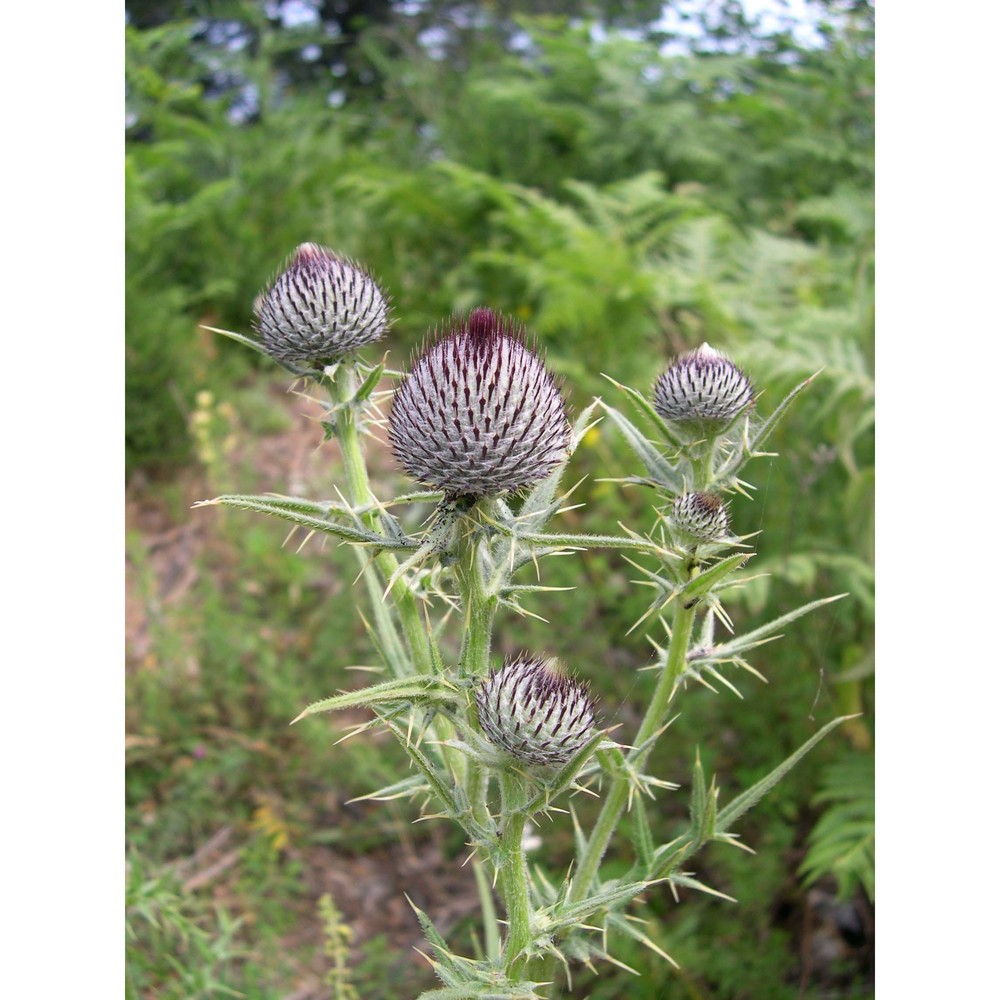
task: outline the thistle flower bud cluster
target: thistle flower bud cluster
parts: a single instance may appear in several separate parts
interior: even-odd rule
[[[540,358],[525,344],[523,330],[490,309],[475,309],[465,321],[454,321],[449,332],[426,348],[395,395],[389,421],[389,436],[396,459],[415,480],[453,495],[486,497],[516,490],[543,479],[565,458],[570,440],[570,429],[561,392]]]
[[[594,707],[585,685],[555,670],[553,661],[521,657],[509,662],[484,680],[477,694],[478,718],[484,733],[491,742],[525,763],[545,765],[560,765],[571,759],[595,734]]]
[[[704,492],[690,492],[677,497],[672,506],[671,519],[675,527],[683,533],[701,541],[713,541],[724,537],[728,531],[728,514],[726,506],[722,499],[715,494]]]
[[[747,376],[725,355],[703,343],[698,349],[681,356],[656,381],[653,392],[653,406],[662,418],[682,424],[721,425],[728,423],[753,401],[753,389]]]
[[[255,308],[255,327],[267,352],[280,361],[325,366],[382,337],[387,326],[388,304],[376,282],[366,271],[324,247],[305,242],[297,248],[286,267],[258,299]]]

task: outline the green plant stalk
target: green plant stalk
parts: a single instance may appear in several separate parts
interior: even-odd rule
[[[693,463],[696,482],[695,489],[700,490],[705,490],[714,478],[714,460],[717,437],[713,434],[708,434],[697,460]]]
[[[696,611],[696,605],[688,606],[678,603],[675,609],[667,660],[636,738],[635,745],[640,747],[649,740],[649,746],[629,758],[629,763],[641,768],[653,747],[655,734],[666,724],[668,710],[685,665]],[[597,873],[604,854],[617,827],[628,800],[631,786],[627,776],[621,774],[613,781],[579,863],[569,896],[570,902],[579,902],[586,896]]]
[[[488,673],[493,628],[497,605],[497,598],[488,592],[479,549],[480,538],[470,517],[460,531],[456,576],[465,615],[459,669],[462,677],[483,678]],[[488,817],[488,778],[482,766],[470,760],[467,771],[466,790],[474,818],[484,823]]]
[[[505,771],[500,774],[501,800],[501,812],[504,824],[500,839],[499,878],[508,924],[508,932],[504,947],[505,973],[512,978],[525,961],[520,955],[531,941],[531,908],[528,883],[528,872],[523,850],[523,835],[527,814],[524,809],[524,792],[522,780],[518,776]]]
[[[460,655],[460,672],[463,677],[484,677],[488,672],[494,620],[497,607],[497,597],[489,593],[479,550],[480,537],[469,518],[463,527],[458,544],[458,559],[456,565],[456,575],[461,595],[465,618],[464,622],[462,648]]]
[[[348,500],[353,505],[361,506],[370,503],[371,495],[368,473],[352,402],[357,387],[353,365],[343,362],[337,366],[331,393],[335,403],[340,404],[335,421],[335,433],[340,446],[347,479],[346,486]],[[432,673],[433,666],[425,628],[416,599],[404,580],[395,581],[391,591],[408,643],[414,665],[418,673]],[[385,582],[389,580],[398,567],[395,557],[390,552],[382,552],[374,560]],[[377,530],[378,512],[363,514],[363,520],[370,529]]]

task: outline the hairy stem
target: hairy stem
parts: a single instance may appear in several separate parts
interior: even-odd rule
[[[629,756],[629,763],[640,769],[653,748],[655,734],[666,723],[668,710],[686,661],[695,614],[695,607],[678,603],[675,608],[671,638],[667,659],[635,741],[637,747],[648,745]],[[619,775],[612,783],[578,866],[569,899],[577,903],[586,896],[595,878],[604,854],[616,829],[629,798],[630,784],[627,775]]]
[[[339,404],[335,419],[336,436],[340,446],[347,479],[346,485],[347,497],[351,505],[360,506],[370,503],[372,498],[366,464],[355,413],[352,404],[357,384],[353,365],[342,362],[337,368],[333,379],[332,396],[335,403]],[[433,666],[426,631],[415,596],[403,580],[397,580],[392,588],[391,593],[407,638],[413,663],[418,673],[431,673]],[[399,565],[392,553],[382,552],[374,560],[384,582],[388,581]],[[366,526],[373,530],[377,529],[378,513],[373,511],[362,516]]]
[[[499,880],[508,922],[508,931],[504,949],[506,975],[513,977],[516,971],[524,965],[524,959],[519,955],[531,941],[530,921],[531,915],[527,868],[523,850],[523,835],[527,815],[524,809],[524,789],[520,778],[504,771],[500,776],[502,829],[500,843]]]
[[[461,529],[458,544],[458,559],[456,565],[456,576],[461,596],[464,615],[463,637],[459,663],[460,674],[464,677],[484,678],[489,670],[489,660],[497,600],[488,590],[480,547],[481,538],[470,516]],[[466,788],[474,819],[484,824],[488,818],[487,798],[488,792],[488,777],[480,764],[469,761]]]
[[[463,641],[460,657],[460,673],[466,677],[484,677],[488,672],[493,626],[497,605],[497,597],[488,591],[480,545],[481,538],[470,517],[463,526],[458,546],[458,560],[456,566],[456,574],[461,594],[464,613]]]

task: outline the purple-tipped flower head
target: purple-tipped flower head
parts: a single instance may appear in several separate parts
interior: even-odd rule
[[[566,762],[590,740],[595,733],[594,706],[584,685],[554,669],[554,663],[522,656],[510,662],[484,680],[477,694],[478,718],[484,733],[491,742],[527,764],[560,765]]]
[[[454,320],[449,332],[426,347],[395,394],[389,421],[389,435],[396,459],[415,480],[454,495],[487,497],[518,489],[545,478],[566,456],[571,436],[561,391],[539,357],[525,343],[523,330],[493,311],[483,308],[474,310],[464,322]]]
[[[328,249],[312,243],[304,243],[298,247],[285,268],[257,301],[255,326],[264,347],[272,357],[285,362],[327,365],[382,337],[387,325],[388,305],[376,282],[367,272]]]
[[[725,503],[717,495],[705,492],[692,492],[681,495],[674,501],[671,512],[671,518],[674,524],[680,531],[701,541],[712,541],[724,537],[728,531],[728,513]]]
[[[655,381],[653,399],[654,408],[664,419],[680,423],[717,424],[728,423],[753,401],[753,389],[747,376],[723,354],[703,343],[699,348],[682,356]]]

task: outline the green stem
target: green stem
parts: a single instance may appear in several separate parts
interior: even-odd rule
[[[506,974],[512,977],[524,961],[520,954],[531,941],[531,908],[528,883],[528,873],[523,851],[523,834],[527,815],[524,809],[524,790],[522,780],[508,771],[500,774],[502,830],[500,840],[499,880],[508,922],[508,931],[504,949]]]
[[[463,677],[484,678],[488,673],[493,627],[497,605],[496,595],[489,594],[480,550],[481,538],[472,517],[468,517],[460,527],[456,575],[464,612],[463,638],[459,662],[460,673]],[[466,789],[474,818],[484,826],[488,820],[488,776],[481,765],[473,761],[468,761]]]
[[[479,550],[480,536],[470,516],[460,528],[461,536],[458,543],[458,560],[456,566],[456,575],[461,595],[465,618],[464,623],[462,647],[460,655],[460,671],[463,677],[484,677],[488,673],[493,626],[497,605],[497,597],[489,592],[486,581],[482,557]]]
[[[337,368],[333,379],[332,396],[335,403],[339,404],[335,419],[335,427],[347,478],[346,487],[347,498],[352,505],[361,506],[369,504],[372,499],[367,468],[352,400],[357,387],[354,365],[343,361]],[[397,580],[392,589],[392,596],[405,632],[414,665],[418,673],[430,673],[433,669],[431,654],[424,623],[415,596],[403,580]],[[384,582],[390,579],[399,565],[390,552],[381,552],[374,561]],[[377,530],[378,513],[373,511],[363,515],[362,521],[372,530]]]
[[[716,447],[716,438],[714,434],[710,434],[707,441],[703,444],[701,454],[694,464],[695,484],[695,489],[701,491],[707,490],[714,478],[714,458]]]
[[[675,609],[671,637],[666,664],[661,672],[655,691],[635,740],[635,745],[639,747],[650,741],[648,746],[630,756],[629,763],[640,769],[653,748],[655,734],[666,724],[669,707],[685,665],[696,609],[693,605],[688,607],[678,603]],[[627,775],[620,775],[613,780],[574,877],[574,883],[569,897],[571,902],[579,902],[586,896],[596,876],[603,856],[617,827],[629,798],[630,784]]]

